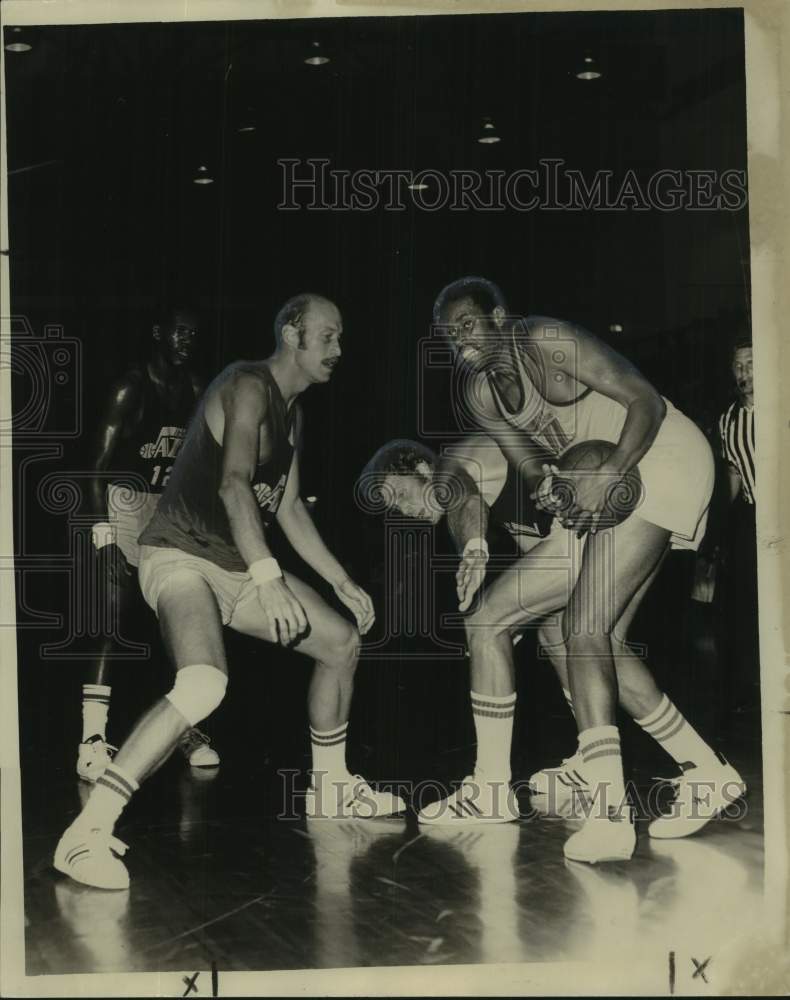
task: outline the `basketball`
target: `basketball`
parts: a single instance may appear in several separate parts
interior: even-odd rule
[[[569,510],[574,501],[574,487],[571,480],[563,479],[561,473],[565,471],[573,471],[596,470],[607,460],[616,447],[614,443],[602,440],[590,440],[580,442],[567,450],[556,463],[561,472],[553,478],[552,491],[555,496],[562,499],[562,510]],[[642,499],[642,483],[638,468],[635,467],[609,488],[605,505],[601,512],[599,527],[611,527],[621,523],[631,514]]]

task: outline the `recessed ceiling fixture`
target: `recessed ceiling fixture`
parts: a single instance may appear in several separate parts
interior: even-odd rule
[[[330,62],[329,57],[325,55],[319,41],[313,41],[311,44],[311,54],[304,59],[304,61],[307,65],[316,66],[324,65]]]
[[[8,30],[9,41],[5,45],[5,49],[10,52],[14,52],[19,53],[31,51],[32,45],[27,42],[21,28],[15,27]]]
[[[577,78],[584,81],[589,81],[599,79],[602,75],[595,60],[590,54],[584,57],[582,66],[576,74]]]
[[[610,332],[615,333],[623,333],[623,328],[622,324],[618,323],[612,323],[609,327]]]
[[[201,165],[193,179],[193,184],[204,185],[208,185],[214,183],[213,179],[210,175],[208,169],[205,165]]]
[[[246,112],[240,119],[237,128],[237,132],[240,134],[247,134],[254,133],[257,128],[255,114],[253,108],[247,108]]]
[[[501,139],[493,122],[489,116],[483,119],[482,131],[476,142],[483,144],[492,144],[500,142]]]

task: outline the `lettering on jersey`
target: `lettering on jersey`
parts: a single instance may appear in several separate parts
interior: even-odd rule
[[[518,412],[511,411],[498,386],[493,373],[488,372],[488,381],[494,402],[500,415],[508,424],[521,430],[549,452],[552,456],[557,457],[572,443],[573,435],[568,433],[549,404],[544,401],[527,371],[520,349],[514,340],[513,353],[514,363],[510,373],[517,381],[521,388],[522,407]]]
[[[185,431],[184,427],[164,426],[160,429],[156,442],[149,442],[142,445],[139,453],[143,459],[159,459],[164,458],[173,459],[177,456],[185,436]]]
[[[515,537],[519,536],[542,537],[542,533],[537,523],[529,524],[510,522],[504,522],[503,526],[511,536]]]
[[[287,478],[287,473],[282,474],[274,489],[267,483],[258,483],[253,485],[253,489],[259,506],[262,510],[268,510],[275,513],[278,509],[285,489]]]

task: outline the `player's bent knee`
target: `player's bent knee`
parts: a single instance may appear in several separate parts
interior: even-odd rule
[[[194,664],[182,668],[177,671],[174,687],[165,697],[182,716],[193,726],[209,716],[221,703],[225,696],[227,685],[227,676],[220,670],[208,664]]]
[[[325,654],[322,658],[324,662],[333,667],[344,669],[353,669],[356,665],[358,659],[360,643],[360,636],[358,630],[349,624],[348,628],[337,639],[327,646]]]

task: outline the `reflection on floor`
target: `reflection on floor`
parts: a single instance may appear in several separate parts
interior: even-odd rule
[[[528,817],[517,823],[458,831],[417,828],[414,818],[347,822],[276,819],[277,775],[260,779],[233,769],[195,774],[173,762],[148,782],[118,833],[132,847],[127,857],[133,884],[128,892],[104,892],[79,886],[56,874],[49,864],[58,833],[79,807],[81,785],[62,775],[52,782],[45,810],[29,809],[25,822],[27,974],[176,970],[216,967],[235,971],[359,966],[581,960],[681,946],[692,933],[698,948],[711,950],[747,929],[755,920],[762,896],[762,818],[759,768],[743,771],[751,789],[745,815],[712,823],[697,837],[679,841],[649,841],[642,820],[637,851],[632,861],[591,867],[564,861],[561,847],[576,821],[542,815],[523,802]]]

